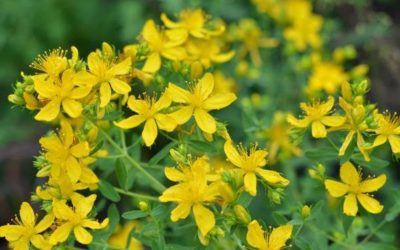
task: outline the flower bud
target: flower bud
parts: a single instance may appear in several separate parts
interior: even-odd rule
[[[301,210],[301,215],[303,219],[305,219],[309,217],[311,212],[311,208],[307,205],[304,205]]]
[[[148,211],[149,209],[149,205],[148,203],[144,201],[140,201],[139,204],[139,209],[144,212]]]
[[[251,222],[251,218],[249,214],[245,208],[243,206],[239,205],[235,205],[234,207],[234,211],[236,216],[239,220],[241,222],[246,225]]]
[[[21,99],[21,97],[14,94],[10,94],[8,97],[8,101],[14,104],[19,105],[24,105],[25,103],[23,99],[22,97]]]
[[[197,62],[192,63],[191,66],[191,78],[194,79],[199,79],[203,74],[203,67],[201,63],[196,61]]]

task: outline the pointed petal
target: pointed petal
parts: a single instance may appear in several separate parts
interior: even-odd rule
[[[69,98],[67,98],[62,101],[62,105],[64,110],[70,117],[75,118],[79,117],[81,115],[83,108],[82,109],[82,104],[79,102]]]
[[[42,236],[44,235],[36,234],[31,237],[30,241],[33,245],[35,247],[38,249],[51,249],[52,245]]]
[[[205,110],[200,108],[196,108],[194,111],[194,116],[197,124],[201,130],[207,133],[212,134],[216,132],[216,122],[214,118],[207,112]]]
[[[393,153],[396,154],[400,153],[400,139],[399,137],[395,135],[392,135],[388,137],[389,142]]]
[[[89,213],[92,209],[97,196],[94,194],[90,195],[90,196],[80,199],[75,206],[76,212],[76,214],[78,214],[83,218],[85,218]]]
[[[110,102],[111,98],[111,88],[108,82],[103,82],[102,84],[101,82],[99,94],[100,94],[100,107],[104,107]]]
[[[245,189],[250,195],[255,196],[257,192],[257,179],[255,173],[249,172],[251,173],[246,173],[244,177],[244,185]]]
[[[129,108],[133,111],[139,114],[143,114],[149,111],[150,107],[150,106],[145,100],[137,99],[136,100],[135,96],[130,96],[127,103]]]
[[[233,142],[229,140],[229,141],[227,140],[224,145],[224,150],[225,154],[230,162],[233,164],[238,167],[242,167],[243,161],[243,160],[236,148],[233,144]]]
[[[40,233],[44,231],[49,228],[52,224],[54,220],[54,214],[50,213],[52,214],[48,214],[45,216],[43,218],[35,227],[35,229],[36,233]]]
[[[36,218],[36,217],[32,208],[28,202],[23,202],[21,205],[19,213],[20,213],[20,217],[23,224],[26,225],[34,226]]]
[[[73,183],[77,182],[79,180],[81,173],[81,167],[79,163],[75,157],[71,156],[69,156],[66,161],[67,172],[68,176]]]
[[[130,129],[138,126],[145,121],[145,120],[144,116],[140,115],[135,115],[128,117],[129,118],[123,120],[119,122],[114,122],[114,124],[118,127],[125,129]]]
[[[165,114],[157,113],[154,117],[157,123],[157,125],[159,128],[168,132],[171,132],[176,128],[177,124],[174,119],[174,118],[169,115]]]
[[[109,81],[113,90],[117,93],[122,95],[127,94],[131,91],[131,88],[129,84],[124,81],[121,80],[116,78],[113,78],[109,80]]]
[[[270,235],[269,236],[269,244],[270,249],[282,249],[285,247],[286,243],[286,241],[290,239],[293,230],[293,226],[289,224],[285,225],[283,225],[273,229]]]
[[[105,218],[102,223],[100,223],[97,221],[89,219],[85,219],[82,223],[82,226],[87,228],[96,229],[100,229],[104,228],[108,225],[109,221],[109,218]]]
[[[289,184],[289,180],[280,175],[279,173],[275,171],[258,168],[257,167],[256,171],[262,178],[270,184],[275,185],[287,186]]]
[[[178,124],[183,124],[185,123],[192,117],[194,109],[192,106],[182,106],[180,109],[174,112],[169,114],[177,123]]]
[[[351,130],[347,135],[339,151],[339,156],[343,156],[345,154],[346,150],[348,147],[354,136],[355,132],[354,130]]]
[[[349,189],[348,185],[342,183],[337,181],[331,180],[325,180],[324,185],[325,183],[325,187],[328,191],[331,196],[336,198],[345,195],[349,190]]]
[[[340,177],[343,182],[347,184],[355,186],[359,185],[360,181],[360,175],[357,170],[352,163],[348,161],[343,164],[340,169]]]
[[[53,211],[56,218],[68,221],[74,218],[75,215],[72,209],[68,206],[62,201],[54,201],[53,204]]]
[[[145,122],[144,128],[142,132],[142,137],[144,141],[146,146],[149,147],[152,145],[157,137],[158,133],[158,129],[156,124],[155,119],[151,118]]]
[[[248,224],[248,229],[246,237],[246,239],[250,246],[251,246],[258,249],[268,249],[268,246],[265,238],[264,237],[265,232],[264,232],[259,224],[256,220],[253,220],[252,222]]]
[[[188,91],[172,83],[169,83],[167,90],[167,92],[170,97],[174,102],[179,103],[190,103],[191,93]]]
[[[20,239],[24,232],[24,226],[18,225],[12,225],[6,224],[8,225],[0,226],[0,237],[5,237],[7,241],[15,241],[19,239]]]
[[[312,124],[312,136],[315,138],[325,138],[327,136],[327,132],[325,126],[319,121],[313,121]]]
[[[226,53],[216,54],[214,54],[210,55],[211,60],[214,62],[218,63],[222,63],[226,62],[230,60],[234,57],[235,53],[235,51],[230,51]]]
[[[178,220],[186,218],[190,213],[192,204],[188,203],[179,203],[177,207],[176,208],[172,210],[170,218],[174,222],[178,221]]]
[[[362,206],[363,207],[370,213],[375,214],[381,213],[384,207],[384,206],[380,204],[377,200],[373,198],[368,195],[364,194],[358,194],[357,197],[358,200]]]
[[[326,116],[322,118],[321,121],[324,125],[332,127],[336,127],[340,126],[344,124],[346,120],[346,118],[341,116]]]
[[[326,102],[325,102],[320,105],[320,109],[322,113],[326,114],[327,113],[333,108],[334,102],[334,98],[331,96],[329,96]]]
[[[343,208],[344,214],[345,214],[349,216],[356,216],[358,209],[358,207],[356,197],[353,193],[349,193],[349,194],[345,196],[344,205],[343,203]]]
[[[383,174],[379,176],[378,177],[365,180],[361,182],[359,188],[362,193],[367,193],[376,191],[382,187],[386,182],[386,178],[387,179],[385,174]]]
[[[212,74],[210,73],[206,73],[199,81],[196,85],[195,88],[195,92],[197,92],[201,98],[201,101],[203,101],[207,99],[212,92],[214,88],[214,78]]]
[[[232,93],[218,93],[220,94],[215,94],[206,99],[203,104],[202,107],[207,110],[218,110],[226,107],[236,100],[236,95]]]
[[[48,77],[44,74],[40,74],[42,75],[38,75],[32,76],[33,84],[34,82],[34,87],[37,93],[42,97],[50,99],[54,98],[57,92],[57,88],[56,88],[54,83],[53,80],[49,79],[46,80],[46,77]]]
[[[298,127],[303,128],[308,127],[308,126],[310,123],[308,119],[298,119],[293,116],[294,115],[288,114],[287,119],[288,123],[295,127]]]
[[[70,148],[70,151],[73,156],[79,158],[88,156],[90,152],[90,148],[89,143],[85,141],[86,142],[82,142],[75,145]]]
[[[72,223],[66,223],[58,227],[57,228],[51,235],[49,240],[51,244],[55,245],[57,243],[66,241],[73,228],[73,227]]]
[[[153,52],[148,56],[142,69],[142,71],[149,73],[154,73],[158,71],[161,67],[161,58],[159,53],[157,52]]]
[[[170,180],[176,182],[182,181],[186,180],[186,175],[177,169],[173,167],[165,167],[164,170],[165,176]]]
[[[91,234],[85,229],[81,226],[77,226],[75,227],[74,228],[74,234],[78,242],[82,244],[86,245],[92,242],[93,238]]]
[[[388,139],[388,137],[384,135],[378,135],[375,139],[373,143],[372,147],[376,147],[381,145],[385,143]]]
[[[128,57],[121,62],[113,66],[109,69],[108,74],[113,75],[111,76],[123,75],[128,74],[131,68],[131,59],[132,58]]]
[[[155,111],[159,111],[168,107],[171,105],[171,101],[172,101],[168,93],[166,91],[165,93],[161,95],[161,96],[154,105],[154,109]]]
[[[199,229],[201,234],[205,237],[209,231],[215,226],[215,217],[212,211],[200,204],[195,204],[193,207],[193,212],[195,220],[196,223]]]
[[[92,88],[91,86],[83,86],[81,87],[77,87],[72,90],[68,95],[69,98],[74,99],[80,99],[86,97],[90,92]]]
[[[43,107],[41,109],[37,115],[36,113],[35,119],[39,121],[51,121],[55,119],[59,115],[60,109],[60,103],[61,103],[59,99],[54,99],[48,103]]]

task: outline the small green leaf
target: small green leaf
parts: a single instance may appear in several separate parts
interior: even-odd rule
[[[119,184],[122,189],[127,189],[127,169],[125,164],[124,163],[122,159],[117,159],[115,169],[115,171],[117,178]]]
[[[146,217],[147,215],[148,214],[140,210],[131,210],[133,211],[129,211],[122,214],[122,217],[129,220],[134,220],[140,218]]]
[[[305,151],[305,156],[310,159],[313,160],[320,161],[327,160],[331,160],[338,159],[338,152],[334,149],[330,147],[320,147],[322,148],[310,149]]]
[[[195,150],[199,152],[206,152],[211,153],[215,151],[215,149],[212,144],[203,141],[197,140],[190,140],[187,142],[190,147]]]
[[[276,223],[280,225],[287,224],[288,221],[284,215],[279,212],[276,212],[276,211],[272,213],[272,216]]]
[[[372,169],[381,169],[387,167],[390,163],[391,162],[374,157],[372,157],[370,161],[366,161],[361,153],[355,153],[357,154],[353,154],[351,158],[356,164],[360,166],[365,167]]]
[[[121,198],[119,194],[115,191],[113,186],[109,183],[103,180],[100,180],[99,187],[99,191],[108,199],[114,202],[118,202]]]
[[[165,147],[152,157],[148,163],[149,167],[150,166],[156,165],[159,162],[169,154],[169,150],[177,144],[176,142],[172,142],[165,146]]]

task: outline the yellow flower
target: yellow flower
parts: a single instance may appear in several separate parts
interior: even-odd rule
[[[179,87],[174,84],[170,83],[167,89],[170,96],[174,102],[182,104],[179,110],[171,114],[179,124],[185,123],[194,115],[197,124],[201,130],[207,133],[212,134],[216,132],[216,121],[208,112],[211,110],[217,110],[226,107],[236,100],[235,94],[231,93],[223,93],[212,94],[214,87],[214,78],[211,73],[207,73],[204,75],[190,92]]]
[[[203,10],[199,9],[195,9],[193,10],[184,10],[179,13],[179,17],[180,21],[178,22],[174,22],[168,18],[168,16],[164,13],[161,14],[161,19],[166,27],[175,31],[175,32],[179,32],[180,36],[188,38],[189,34],[193,36],[193,37],[205,39],[211,37],[209,36],[214,36],[222,34],[226,28],[222,25],[218,26],[215,30],[210,30],[205,27],[207,23],[206,22],[206,14]]]
[[[72,230],[76,238],[79,243],[87,245],[92,242],[93,236],[84,228],[98,229],[102,229],[106,227],[109,222],[108,218],[104,219],[102,223],[92,219],[87,218],[88,214],[92,210],[94,203],[96,199],[96,195],[93,194],[88,197],[79,199],[72,200],[73,205],[73,209],[65,204],[63,201],[54,201],[53,206],[53,211],[55,216],[61,223],[50,236],[50,242],[53,244],[61,243],[67,240]]]
[[[235,55],[235,51],[224,52],[226,53],[221,52],[222,46],[214,39],[210,40],[200,39],[194,39],[188,41],[186,45],[186,49],[188,53],[188,58],[187,60],[191,62],[198,61],[207,69],[215,63],[223,63],[228,61],[232,59]]]
[[[344,214],[351,216],[356,216],[358,209],[357,201],[369,212],[375,214],[382,212],[383,206],[378,201],[367,194],[368,193],[376,191],[384,185],[386,181],[386,175],[383,174],[375,178],[371,178],[363,181],[361,181],[361,173],[358,172],[351,162],[346,162],[341,166],[340,171],[340,178],[342,182],[331,180],[325,180],[325,186],[328,191],[330,195],[336,198],[346,195],[344,201],[343,208]]]
[[[62,105],[63,111],[73,118],[76,118],[80,116],[82,112],[82,104],[78,100],[87,96],[90,92],[92,87],[84,81],[85,72],[75,73],[70,69],[63,71],[61,79],[48,78],[46,75],[36,75],[32,77],[36,91],[39,95],[39,99],[47,103],[43,106],[40,111],[35,117],[36,120],[43,121],[51,121],[58,117]]]
[[[68,66],[68,62],[66,56],[65,58],[66,51],[59,48],[53,50],[48,53],[46,51],[43,55],[39,55],[30,66],[33,68],[43,72],[45,73],[39,74],[45,77],[56,78],[58,78],[59,74],[66,70]]]
[[[272,185],[286,186],[289,184],[289,180],[281,176],[278,172],[271,170],[267,170],[262,168],[268,163],[266,159],[268,152],[264,150],[258,150],[254,147],[248,151],[242,147],[239,153],[237,149],[236,149],[232,142],[233,141],[226,141],[224,145],[224,151],[229,161],[237,167],[243,171],[244,177],[244,185],[245,189],[250,195],[255,196],[257,191],[257,180],[256,173],[260,176],[268,183]]]
[[[296,119],[293,115],[289,114],[287,118],[288,122],[292,125],[296,127],[305,128],[311,124],[312,132],[312,136],[316,138],[323,138],[327,136],[326,126],[335,127],[341,126],[346,120],[345,117],[339,116],[331,116],[327,114],[332,110],[334,103],[334,99],[331,95],[326,102],[318,102],[318,101],[311,103],[301,103],[300,107],[305,113],[305,117],[300,120]]]
[[[266,37],[263,33],[261,29],[257,25],[256,21],[252,19],[242,19],[239,23],[237,27],[234,28],[234,36],[235,40],[241,41],[241,46],[239,52],[240,58],[245,58],[249,54],[252,61],[256,66],[260,66],[262,63],[261,57],[259,51],[260,48],[272,48],[278,46],[278,41],[275,39]]]
[[[390,114],[378,114],[377,117],[378,124],[378,128],[373,131],[378,135],[375,139],[373,144],[372,147],[376,147],[385,143],[389,141],[390,146],[393,153],[396,154],[400,153],[400,122],[399,118],[396,113],[392,115]]]
[[[247,242],[253,247],[260,250],[279,250],[285,248],[287,239],[290,239],[292,233],[293,227],[290,223],[273,229],[270,233],[266,233],[261,227],[257,221],[253,220],[252,222],[248,224],[248,230],[246,238]]]
[[[182,37],[178,36],[175,32],[162,32],[157,29],[156,25],[153,20],[148,20],[145,24],[143,28],[142,35],[143,40],[145,41],[150,51],[148,55],[144,65],[142,69],[144,72],[155,73],[160,69],[161,65],[161,57],[174,61],[183,59],[186,57],[186,53],[184,49],[180,45],[185,41],[186,37]]]
[[[48,229],[52,224],[54,220],[54,215],[50,214],[46,215],[40,222],[36,223],[36,216],[32,208],[29,203],[23,202],[21,205],[19,215],[20,213],[20,219],[16,219],[16,225],[12,225],[8,224],[0,227],[0,237],[5,237],[7,241],[9,241],[11,248],[18,250],[26,250],[30,249],[30,244],[39,249],[51,249],[52,245],[45,239],[41,233]]]
[[[162,202],[170,202],[170,201],[178,203],[178,205],[171,213],[171,220],[174,222],[185,218],[193,211],[194,218],[202,236],[206,236],[209,231],[215,226],[215,217],[212,211],[203,204],[214,202],[219,194],[219,185],[214,183],[208,185],[207,168],[204,164],[204,158],[200,158],[190,165],[190,174],[177,173],[179,171],[174,171],[166,170],[166,176],[173,181],[183,181],[171,187],[164,191],[162,195],[158,198]]]
[[[287,40],[292,42],[298,51],[304,51],[309,44],[313,48],[319,48],[321,44],[321,40],[319,32],[321,28],[323,20],[321,16],[312,14],[304,18],[295,19],[293,25],[290,26],[284,29],[284,36]]]
[[[116,231],[112,234],[108,240],[108,244],[114,248],[132,250],[140,250],[144,249],[140,241],[139,241],[133,237],[130,240],[130,244],[128,248],[127,246],[129,239],[130,233],[134,228],[136,231],[140,231],[138,229],[140,225],[137,221],[128,221],[125,225],[121,226],[118,225]]]
[[[77,182],[81,178],[83,171],[82,162],[84,158],[88,157],[90,152],[90,148],[89,143],[85,141],[77,143],[74,134],[73,130],[71,126],[68,122],[63,121],[61,125],[60,135],[52,134],[46,137],[41,138],[39,142],[44,150],[46,151],[44,155],[47,161],[49,161],[51,165],[51,169],[50,173],[52,177],[57,177],[65,171],[72,182]]]
[[[222,71],[217,71],[213,73],[214,77],[214,88],[213,93],[223,93],[236,92],[236,83],[234,79],[232,78],[228,78],[228,77],[224,75]]]
[[[115,122],[115,125],[119,127],[124,129],[128,129],[133,128],[138,126],[143,122],[145,123],[144,128],[142,132],[142,137],[144,141],[146,146],[151,146],[154,142],[157,137],[158,133],[158,129],[161,129],[170,132],[174,130],[176,126],[174,119],[168,114],[162,113],[163,110],[170,106],[171,100],[165,92],[157,101],[153,98],[137,99],[132,95],[128,100],[128,108],[137,113],[137,114],[123,120],[119,122]]]
[[[342,83],[348,81],[348,74],[344,70],[342,66],[332,62],[321,62],[316,64],[313,68],[312,73],[308,80],[307,92],[310,93],[323,90],[329,94],[335,94],[340,87]]]
[[[88,64],[89,70],[92,76],[91,79],[95,84],[100,84],[99,94],[100,96],[100,107],[104,107],[111,101],[112,90],[119,94],[124,95],[128,94],[132,90],[129,84],[120,78],[129,73],[131,69],[131,61],[130,57],[126,58],[122,62],[116,63],[110,61],[109,57],[104,56],[104,58],[101,57],[100,53],[96,52],[91,52],[88,57]]]

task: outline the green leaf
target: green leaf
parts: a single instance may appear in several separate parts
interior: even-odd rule
[[[353,154],[351,158],[357,165],[365,167],[372,169],[381,169],[386,167],[391,163],[389,162],[372,156],[370,161],[366,161],[360,152],[355,154]]]
[[[97,152],[103,147],[104,142],[103,140],[101,141],[97,144],[96,145],[91,151],[89,155],[93,155],[94,154]]]
[[[121,198],[119,194],[115,191],[113,186],[109,183],[107,181],[101,180],[100,179],[99,187],[99,191],[108,199],[114,202],[118,202]]]
[[[126,190],[127,188],[127,170],[126,166],[123,161],[122,159],[117,159],[115,169],[115,171],[119,185],[122,189]]]
[[[340,164],[342,164],[350,160],[351,157],[354,151],[356,144],[356,140],[353,138],[350,143],[348,147],[345,152],[345,153],[340,159]]]
[[[210,153],[215,152],[215,149],[211,143],[210,145],[210,143],[198,140],[190,140],[187,142],[190,147],[195,150],[199,152],[206,152]]]
[[[149,166],[153,166],[157,164],[159,162],[169,154],[169,150],[177,144],[176,142],[172,142],[165,146],[165,147],[152,157],[148,163]]]
[[[321,200],[314,205],[316,206],[312,206],[311,209],[311,214],[309,218],[310,220],[316,218],[321,211],[323,207],[325,204],[326,203],[322,200]]]
[[[246,192],[244,192],[238,197],[237,202],[237,203],[245,207],[248,207],[252,199],[252,196]]]
[[[133,211],[129,211],[122,214],[122,217],[129,220],[134,220],[140,218],[146,217],[147,215],[148,214],[140,210],[131,210]]]
[[[320,148],[310,149],[305,151],[305,156],[310,159],[313,160],[320,161],[329,160],[333,160],[338,159],[338,152],[334,149],[330,147],[322,147]]]
[[[279,212],[276,212],[276,211],[272,213],[272,216],[276,223],[280,225],[287,224],[288,221],[284,215]]]

